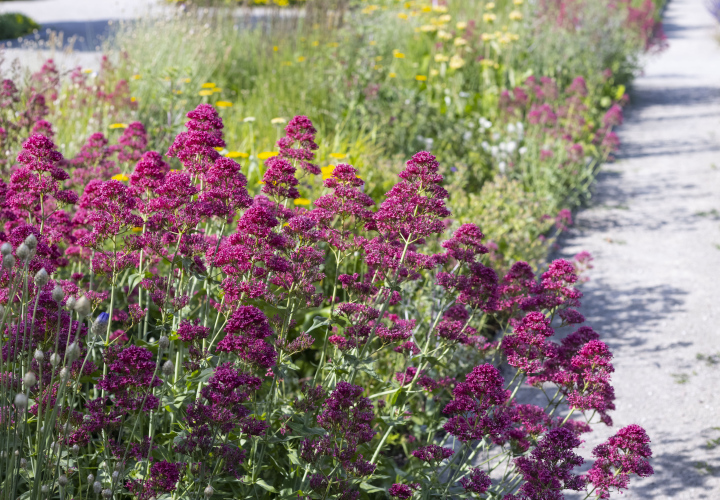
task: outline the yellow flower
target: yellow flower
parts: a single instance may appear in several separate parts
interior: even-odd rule
[[[434,69],[431,69],[430,72],[430,76],[437,76],[439,74],[438,70]]]
[[[495,8],[495,3],[493,2],[489,2],[485,7],[486,10],[491,10]]]
[[[181,95],[183,92],[180,90],[174,90],[173,93],[177,95]]]
[[[371,40],[369,43],[369,45],[374,46],[375,46],[377,42],[375,40]]]
[[[379,8],[377,5],[370,5],[366,7],[361,11],[364,14],[370,14]]]
[[[491,23],[495,21],[496,19],[496,15],[492,13],[488,13],[483,15],[483,20],[487,23]]]
[[[229,158],[239,158],[237,157],[244,158],[248,158],[250,154],[246,153],[237,151],[229,151],[225,156]]]
[[[123,182],[125,182],[129,180],[129,177],[123,174],[117,174],[110,179]]]
[[[433,25],[424,25],[420,27],[420,31],[423,32],[432,32],[437,31],[438,27]]]
[[[459,30],[465,30],[467,27],[467,22],[461,21],[463,22],[460,22],[456,23],[456,28]]]
[[[266,152],[262,152],[257,155],[258,159],[263,160],[265,160],[278,155],[278,152],[274,152],[264,151]]]
[[[427,76],[423,75],[416,75],[415,79],[418,81],[427,81]]]
[[[405,20],[409,19],[408,18],[408,15],[405,13],[398,13],[398,18]]]
[[[438,17],[438,21],[441,23],[447,23],[451,21],[452,17],[451,15],[447,14],[443,15]]]
[[[199,97],[200,96],[209,96],[213,94],[214,92],[211,90],[202,90],[198,92]]]
[[[509,17],[511,20],[515,20],[515,21],[523,19],[521,18],[523,17],[521,12],[517,10],[514,10],[510,12]]]
[[[217,87],[212,89],[213,92],[218,93],[222,91],[222,89]]]
[[[137,100],[137,98],[135,97],[131,97],[131,102],[136,102]]]
[[[329,47],[334,48],[338,47],[340,45],[336,42],[332,42],[328,43],[328,45]],[[372,45],[375,43],[371,42],[371,46]]]
[[[440,30],[437,35],[439,39],[444,40],[451,40],[453,35],[443,30]]]
[[[137,232],[142,232],[143,228],[141,227],[134,227],[130,230],[133,232],[139,233]]]
[[[323,179],[327,179],[331,177],[333,172],[335,168],[335,166],[331,165],[324,167],[321,168],[322,177]]]
[[[391,78],[396,78],[396,73],[392,72],[388,74],[388,77]]]
[[[430,6],[423,6],[421,10],[422,12],[427,13],[432,12],[432,7]],[[406,8],[410,8],[412,6],[408,4],[405,5]]]
[[[284,66],[291,66],[292,64],[292,62],[290,61],[285,61],[281,62],[281,65]]]
[[[459,55],[453,55],[449,63],[449,67],[452,69],[458,69],[464,66],[465,64],[465,60],[460,57]]]
[[[454,41],[454,45],[457,46],[463,46],[467,44],[467,40],[461,37],[456,37]]]
[[[513,3],[516,5],[521,5],[523,4],[523,0],[513,0]]]
[[[286,123],[287,121],[285,118],[281,117],[276,117],[278,118],[273,118],[271,121],[271,123],[275,125],[282,124]]]
[[[489,33],[483,33],[481,36],[482,41],[486,42],[494,39],[495,36],[493,34]]]
[[[434,5],[432,8],[433,11],[440,13],[446,13],[448,9],[447,6],[443,5]]]
[[[483,67],[491,67],[495,66],[495,62],[493,60],[489,59],[484,59],[480,61],[480,62]]]
[[[215,150],[219,152],[223,151],[225,149],[222,147],[214,147]]]
[[[141,75],[137,74],[136,74],[131,77],[133,80],[137,80],[141,79]]]
[[[185,83],[189,83],[191,82],[191,78],[184,78],[182,81]]]
[[[303,56],[299,56],[298,58],[297,56],[297,62],[301,63],[305,61],[307,59]]]
[[[233,105],[233,103],[228,101],[218,101],[214,104],[218,107],[224,108],[227,107],[232,107]]]
[[[294,204],[297,205],[310,205],[311,203],[312,202],[308,199],[304,198],[296,198],[298,199],[294,199]]]
[[[109,126],[110,129],[118,129],[122,128],[123,129],[128,127],[128,125],[123,123],[114,123]]]
[[[445,55],[441,54],[436,54],[434,58],[436,62],[447,62],[449,59],[449,57]]]
[[[216,87],[216,84],[214,83],[209,82],[201,85],[201,88],[207,89],[211,89]]]
[[[404,53],[400,52],[396,50],[392,52],[395,58],[399,58],[400,59],[405,58],[405,57]]]
[[[382,65],[375,65],[373,66],[373,70],[374,70],[378,71],[382,69]]]
[[[378,62],[382,60],[384,58],[381,56],[376,56],[375,59],[375,61],[379,61]]]
[[[336,159],[342,159],[346,158],[346,154],[340,153],[333,153],[329,154],[330,157]]]
[[[278,46],[273,46],[273,51],[276,52],[280,49],[279,48]]]
[[[317,41],[313,41],[312,44],[313,47],[315,47],[319,46],[319,43],[321,42]]]
[[[92,69],[85,69],[84,68],[83,73],[88,74],[94,73]]]

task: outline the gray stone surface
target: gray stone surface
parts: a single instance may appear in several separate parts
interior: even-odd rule
[[[634,482],[624,499],[720,499],[720,394],[717,389],[720,378],[720,91],[720,45],[715,38],[718,27],[705,8],[704,0],[672,0],[666,11],[665,26],[670,48],[646,62],[644,74],[634,82],[625,124],[618,130],[623,144],[618,161],[604,166],[597,182],[591,208],[578,213],[576,226],[562,242],[561,254],[567,257],[588,249],[595,258],[590,280],[584,287],[583,314],[614,352],[617,410],[613,414],[615,428],[598,428],[588,437],[582,454],[589,457],[592,447],[625,425],[636,423],[646,428],[652,440],[654,477]]]

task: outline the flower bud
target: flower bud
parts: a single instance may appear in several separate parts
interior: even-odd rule
[[[167,360],[163,365],[162,367],[162,371],[165,376],[169,377],[173,375],[174,373],[174,365],[172,361],[171,360]]]
[[[3,255],[2,267],[7,270],[12,268],[15,264],[16,260],[14,256],[12,255],[5,255],[4,257]]]
[[[68,311],[72,311],[74,308],[76,303],[76,299],[74,297],[70,296],[66,301],[65,303],[65,307]]]
[[[68,479],[66,475],[64,474],[63,474],[58,477],[58,485],[61,487],[65,487],[68,483]]]
[[[109,314],[105,312],[101,312],[96,318],[92,325],[92,333],[96,335],[100,335],[106,332],[109,320]]]
[[[50,488],[49,485],[43,485],[41,488],[41,492],[44,494],[48,494],[50,492]]]
[[[114,471],[111,476],[113,482],[116,482],[119,477],[119,473],[118,471]]]
[[[59,375],[61,380],[63,381],[67,381],[69,377],[70,373],[67,367],[64,367],[60,370]]]
[[[44,360],[45,356],[42,350],[37,349],[34,354],[34,359],[39,362],[41,362]]]
[[[61,286],[57,285],[56,285],[52,292],[52,299],[59,303],[63,300],[65,295],[63,290]]]
[[[61,358],[58,353],[53,353],[50,357],[50,363],[53,367],[57,367],[60,363],[61,362]]]
[[[162,335],[158,340],[158,344],[161,349],[166,349],[169,347],[170,343],[169,339],[166,335]]]
[[[26,469],[27,465],[27,460],[25,458],[21,458],[20,461],[20,466],[22,469]]]
[[[34,278],[34,281],[36,285],[40,288],[44,287],[48,282],[50,278],[50,277],[45,268],[42,268],[41,270],[37,272]]]
[[[15,397],[14,401],[15,407],[19,409],[23,409],[26,407],[27,403],[27,397],[22,393],[18,393]]]
[[[27,372],[26,372],[23,378],[23,382],[26,387],[30,388],[34,386],[37,382],[37,378],[34,372],[30,371],[29,371]]]
[[[16,256],[22,261],[26,261],[30,256],[30,249],[27,245],[23,243],[23,244],[19,245],[16,250]]]
[[[92,474],[88,474],[87,476],[87,480],[88,484],[92,483],[94,480],[95,476]]]
[[[35,249],[37,246],[38,241],[34,234],[29,234],[24,241],[24,244],[31,250]]]
[[[204,493],[204,495],[208,498],[210,498],[214,493],[214,488],[213,490],[212,486],[209,485],[205,488]]]
[[[77,455],[79,453],[80,449],[79,445],[75,444],[76,445],[73,445],[71,449],[73,454]]]
[[[68,348],[66,352],[66,358],[68,363],[72,363],[79,358],[80,354],[80,348],[77,343],[78,342],[73,342]]]
[[[86,317],[90,315],[92,311],[92,307],[90,301],[84,296],[77,300],[74,306],[74,310],[77,312],[80,317]]]
[[[102,490],[102,484],[98,481],[97,481],[93,483],[93,489],[96,494],[100,493]]]
[[[102,489],[102,494],[103,498],[108,499],[110,499],[112,496],[112,491],[109,489],[104,489],[103,491]]]
[[[0,246],[0,253],[3,257],[11,254],[13,249],[11,244],[8,242],[6,242],[1,245]]]

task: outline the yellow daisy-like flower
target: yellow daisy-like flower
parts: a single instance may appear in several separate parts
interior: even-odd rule
[[[400,59],[401,59],[405,58],[405,54],[396,50],[394,50],[393,53],[394,57]]]
[[[299,56],[298,58],[297,56],[297,62],[301,63],[305,61],[307,59],[303,56]]]
[[[495,62],[493,60],[489,59],[484,59],[480,61],[480,64],[484,67],[493,67],[495,66]]]
[[[276,52],[280,49],[279,48],[278,46],[273,46],[273,51]]]
[[[137,98],[135,97],[131,97],[131,102],[136,102],[137,100]]]
[[[458,55],[453,55],[449,63],[449,67],[456,70],[462,68],[465,64],[465,60],[461,57]]]
[[[212,148],[219,152],[221,152],[225,149],[222,147],[216,147]]]
[[[129,179],[129,177],[123,174],[118,174],[110,178],[113,180],[124,182],[128,181]]]
[[[330,178],[335,168],[335,166],[331,165],[325,167],[321,167],[321,172],[323,180]]]
[[[200,96],[209,96],[213,94],[214,92],[211,90],[202,90],[198,92],[199,97]]]
[[[89,69],[85,69],[84,68],[83,73],[88,74],[94,73],[93,72],[93,70],[88,68]]]
[[[432,12],[432,7],[430,6],[423,6],[421,10],[422,12],[427,13]],[[407,4],[406,3],[406,8],[410,8],[412,6]]]
[[[483,15],[483,18],[484,22],[489,23],[491,23],[495,21],[496,19],[496,15],[492,13],[487,13]]]
[[[517,10],[512,10],[509,15],[509,19],[516,21],[523,19],[521,18],[523,17],[521,12]]]
[[[340,45],[336,42],[331,42],[327,44],[329,46],[327,47],[336,48]],[[371,45],[375,44],[371,42]]]
[[[457,23],[456,24],[456,28],[461,31],[466,29],[467,27],[467,22],[462,21]]]
[[[192,81],[191,78],[184,78],[182,81],[185,83],[190,83]]]
[[[124,123],[114,123],[109,126],[110,129],[123,129],[128,127],[128,125]]]
[[[313,41],[311,45],[314,47],[318,47],[320,42],[318,41]]]
[[[311,204],[311,200],[304,198],[298,198],[293,201],[296,206],[299,205],[309,205]]]
[[[418,81],[427,81],[427,76],[423,75],[416,75],[415,78]]]
[[[467,40],[461,37],[456,37],[454,41],[454,45],[457,46],[463,46],[467,44]]]
[[[142,232],[143,228],[141,227],[134,227],[130,230],[133,232],[137,233]]]
[[[405,13],[398,13],[398,18],[405,20],[409,19],[408,18],[408,15]]]
[[[214,83],[208,82],[201,85],[201,88],[207,89],[211,89],[216,87],[216,84]]]
[[[443,54],[436,54],[434,58],[436,62],[447,62],[449,59],[449,57]]]
[[[374,46],[375,46],[377,42],[375,40],[371,40],[369,43],[369,45]]]
[[[432,8],[433,11],[440,13],[446,13],[448,10],[447,6],[443,5],[434,5]]]
[[[451,21],[452,17],[451,15],[447,14],[440,16],[437,19],[439,23],[447,23]]]
[[[286,123],[287,121],[285,118],[281,117],[276,117],[278,118],[273,118],[271,121],[271,123],[275,125],[282,124]]]
[[[136,74],[131,77],[133,80],[137,80],[141,79],[141,75],[137,74]]]
[[[346,158],[347,155],[343,153],[333,153],[329,154],[330,157],[336,159],[342,159]]]
[[[489,41],[493,40],[495,37],[495,35],[490,33],[483,33],[481,36],[482,41],[486,42]]]
[[[218,93],[222,91],[222,89],[217,87],[215,88],[214,88],[211,90],[215,93]]]
[[[225,156],[229,158],[248,158],[250,154],[246,153],[237,151],[229,151]]]
[[[430,76],[437,76],[439,74],[438,70],[434,69],[431,69],[430,72]]]
[[[396,78],[396,73],[392,72],[388,74],[388,77],[391,78]]]
[[[218,101],[214,104],[218,107],[224,108],[233,106],[233,103],[228,101]]]
[[[266,152],[262,152],[257,155],[258,159],[263,160],[265,160],[278,155],[280,153],[276,152],[264,151]]]
[[[181,95],[183,92],[180,90],[174,90],[173,93],[177,95]]]
[[[433,32],[438,30],[438,27],[433,25],[424,25],[420,27],[420,31],[423,32]]]
[[[490,2],[486,4],[485,9],[488,10],[493,10],[495,8],[495,4],[494,2]]]
[[[523,4],[523,0],[513,0],[513,3],[516,5],[521,5]]]
[[[439,39],[444,40],[450,40],[453,38],[452,34],[443,30],[440,30],[437,35]]]

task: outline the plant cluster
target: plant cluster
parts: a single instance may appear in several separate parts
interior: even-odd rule
[[[6,117],[3,130],[12,141],[25,134],[19,154],[6,162],[9,178],[0,184],[1,233],[0,314],[0,499],[101,498],[105,499],[290,498],[414,498],[561,499],[564,491],[586,491],[587,497],[604,498],[627,487],[631,476],[651,476],[649,438],[640,426],[630,425],[593,450],[594,461],[585,474],[577,450],[593,422],[610,425],[614,403],[612,354],[577,310],[581,299],[576,266],[559,259],[538,275],[522,260],[498,274],[479,226],[469,223],[450,230],[448,196],[437,158],[425,150],[413,155],[383,197],[372,199],[353,165],[339,163],[326,177],[316,164],[317,130],[305,115],[290,119],[276,145],[279,153],[264,160],[260,194],[252,197],[240,163],[220,153],[226,147],[225,124],[215,107],[202,103],[186,115],[185,129],[169,142],[164,155],[149,149],[147,134],[140,123],[129,124],[115,144],[94,133],[75,158],[66,159],[51,138],[52,126],[39,114],[32,126]],[[321,194],[309,205],[297,204],[304,181],[324,176]],[[523,402],[521,386],[547,398],[544,407]],[[563,338],[554,338],[558,328],[575,330]]]

